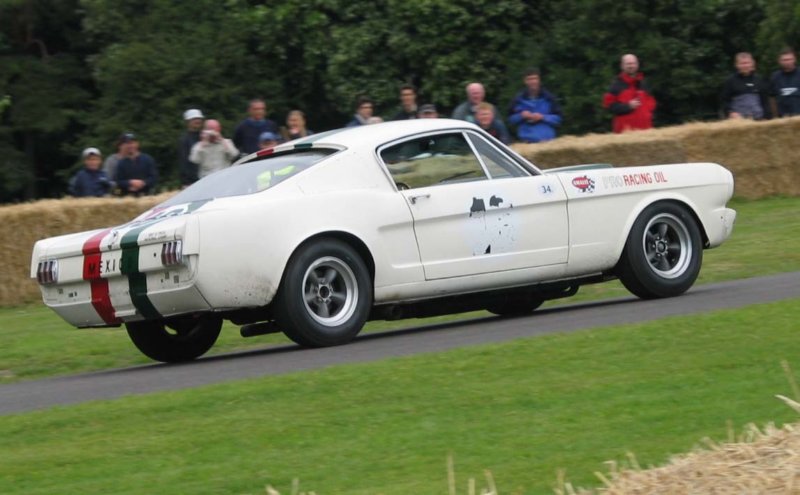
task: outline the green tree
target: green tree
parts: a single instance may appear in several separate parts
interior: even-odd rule
[[[759,27],[757,39],[758,45],[758,52],[762,65],[773,66],[779,52],[786,47],[800,49],[800,4],[795,0],[765,0],[765,16]]]
[[[77,12],[77,2],[70,0],[4,0],[0,5],[0,95],[8,95],[10,104],[0,116],[4,124],[0,136],[0,201],[32,198],[56,194],[65,187],[62,182],[50,180],[58,170],[70,167],[74,162],[73,136],[81,129],[79,122],[91,96],[91,80],[81,56],[85,48],[80,39],[80,18]]]
[[[610,131],[610,114],[601,108],[602,97],[619,69],[620,55],[635,52],[658,101],[656,125],[675,124],[691,120],[705,120],[718,117],[720,87],[731,66],[731,56],[738,51],[752,48],[755,30],[762,17],[760,2],[740,0],[565,0],[558,4],[558,12],[545,43],[539,46],[537,55],[545,72],[545,83],[563,97],[565,118],[563,129],[564,133],[605,132]]]

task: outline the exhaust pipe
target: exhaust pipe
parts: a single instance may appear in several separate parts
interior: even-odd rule
[[[274,333],[279,333],[282,331],[274,321],[268,321],[266,322],[261,322],[243,325],[240,329],[240,335],[245,338],[250,337]]]

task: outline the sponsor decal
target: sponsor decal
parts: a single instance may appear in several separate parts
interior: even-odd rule
[[[626,174],[603,177],[603,186],[609,189],[630,187],[634,187],[651,184],[669,183],[668,179],[662,171],[657,171],[653,172],[643,172]]]
[[[590,193],[594,192],[595,188],[595,180],[585,175],[584,176],[576,177],[572,179],[572,185],[582,192],[585,193]]]

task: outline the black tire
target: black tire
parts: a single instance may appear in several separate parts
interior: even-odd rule
[[[545,300],[539,297],[528,293],[523,295],[511,295],[501,300],[499,300],[487,306],[486,310],[498,316],[523,316],[531,313],[541,306]]]
[[[340,345],[349,342],[359,333],[367,319],[372,305],[372,281],[366,265],[358,253],[346,243],[333,239],[320,239],[301,246],[288,263],[281,286],[275,300],[275,314],[278,325],[291,340],[305,347],[322,347]]]
[[[633,294],[644,299],[671,297],[684,293],[693,285],[701,268],[703,252],[701,233],[697,224],[692,215],[683,207],[673,203],[659,202],[645,208],[634,223],[630,232],[616,271],[619,278],[625,287]]]
[[[211,315],[193,315],[168,319],[164,321],[150,321],[132,322],[126,324],[128,334],[136,347],[144,354],[153,360],[171,363],[189,361],[205,354],[215,343],[220,333],[223,321],[218,317]]]

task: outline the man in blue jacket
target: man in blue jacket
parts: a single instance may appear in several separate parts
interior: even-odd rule
[[[102,160],[102,155],[98,148],[93,147],[83,149],[82,156],[84,163],[84,168],[78,171],[70,181],[69,186],[69,193],[76,197],[101,197],[109,194],[114,185],[112,182],[101,168]]]
[[[267,132],[279,133],[279,128],[275,122],[266,118],[267,112],[267,107],[265,101],[259,98],[249,101],[248,112],[248,118],[240,122],[235,129],[233,137],[233,142],[236,148],[244,155],[248,155],[259,150],[259,138],[262,133]]]
[[[561,108],[554,95],[542,87],[539,69],[532,68],[525,72],[524,79],[526,89],[520,92],[512,101],[510,108],[509,122],[517,127],[517,134],[520,141],[527,143],[533,143],[551,140],[556,137],[556,129],[562,122]]]
[[[127,154],[118,163],[114,180],[122,195],[129,195],[140,196],[154,193],[158,179],[158,171],[156,162],[151,156],[140,151],[139,142],[134,134],[127,132],[119,140],[130,145],[126,148]]]

